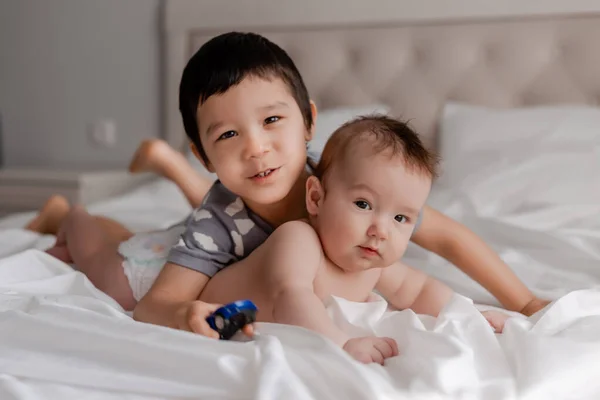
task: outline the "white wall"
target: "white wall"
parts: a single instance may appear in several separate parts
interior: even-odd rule
[[[0,148],[5,166],[33,166],[98,168],[124,166],[139,142],[145,138],[158,136],[160,123],[159,108],[159,0],[0,0],[0,113],[2,117],[3,143]],[[117,142],[113,148],[100,148],[89,141],[86,129],[88,124],[100,118],[113,118],[117,128]]]

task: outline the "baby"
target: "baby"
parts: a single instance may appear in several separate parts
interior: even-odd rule
[[[209,302],[221,302],[244,298],[251,298],[259,307],[259,320],[298,325],[323,334],[342,347],[359,361],[383,363],[384,359],[398,354],[397,346],[392,339],[372,337],[350,338],[334,325],[323,304],[333,295],[357,302],[365,302],[375,288],[395,307],[401,309],[409,308],[417,313],[437,316],[452,296],[452,290],[444,284],[400,262],[430,191],[432,180],[436,174],[436,158],[424,148],[419,138],[406,124],[384,116],[366,116],[346,123],[331,136],[313,175],[306,181],[306,205],[310,220],[289,222],[280,226],[265,242],[263,263],[244,266],[242,261],[216,275],[202,293],[199,299]],[[485,312],[485,316],[497,332],[501,332],[507,316],[501,313]]]

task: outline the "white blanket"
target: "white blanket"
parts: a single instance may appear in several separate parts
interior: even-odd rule
[[[257,340],[249,342],[219,342],[187,333],[134,322],[109,298],[94,288],[84,276],[42,252],[31,250],[0,260],[0,399],[62,399],[114,398],[143,399],[163,398],[260,399],[393,399],[412,398],[500,399],[593,398],[600,394],[600,382],[597,378],[600,356],[600,293],[592,290],[574,292],[562,298],[545,311],[528,320],[522,317],[509,320],[503,335],[495,335],[481,315],[468,299],[458,295],[437,319],[416,315],[410,311],[388,311],[384,301],[360,304],[333,298],[329,308],[331,314],[345,329],[356,334],[372,333],[393,337],[399,344],[401,356],[388,360],[385,366],[358,364],[329,342],[310,332],[294,327],[259,324]]]

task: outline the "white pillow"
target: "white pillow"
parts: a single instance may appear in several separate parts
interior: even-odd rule
[[[317,152],[321,152],[332,133],[344,123],[359,116],[376,113],[381,114],[389,114],[390,110],[388,106],[381,104],[371,104],[373,105],[327,109],[319,112],[317,116],[315,134],[310,144],[310,149]]]
[[[531,159],[538,155],[564,150],[589,151],[600,144],[600,109],[589,106],[566,105],[562,106],[546,106],[506,109],[495,109],[458,103],[448,103],[444,110],[440,125],[440,151],[443,174],[441,180],[448,184],[458,183],[471,173],[492,163],[504,160],[512,162]]]

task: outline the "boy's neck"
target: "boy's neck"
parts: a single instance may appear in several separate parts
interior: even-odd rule
[[[249,208],[266,222],[274,228],[276,228],[286,222],[308,217],[307,216],[305,201],[306,189],[306,181],[309,175],[308,171],[304,171],[294,185],[286,197],[277,203],[266,205],[258,205],[246,203]]]

